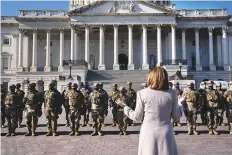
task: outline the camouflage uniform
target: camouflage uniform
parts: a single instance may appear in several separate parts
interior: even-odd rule
[[[129,107],[134,110],[135,110],[136,106],[136,92],[131,88],[132,84],[133,83],[129,82],[127,83],[128,87],[128,90],[127,88],[126,95],[129,103]],[[133,126],[134,126],[133,122],[134,121],[128,118],[128,126],[132,125]]]
[[[84,86],[81,90],[82,93],[84,97],[84,104],[82,104],[81,116],[82,114],[84,118],[82,126],[83,127],[87,125],[90,125],[88,124],[89,120],[89,115],[91,111],[91,105],[90,98],[89,96],[91,92],[89,88],[88,90],[88,86],[87,81],[84,85]]]
[[[183,92],[179,87],[179,83],[178,82],[174,84],[174,86],[173,90],[175,90],[177,94],[177,96],[182,96]],[[173,126],[181,126],[180,121],[181,120],[175,121],[172,120],[173,124]]]
[[[128,121],[129,119],[124,113],[124,108],[117,104],[117,118],[118,126],[120,131],[119,135],[123,135],[122,134],[126,135],[128,133],[126,133]],[[126,95],[126,89],[124,87],[120,87],[119,92],[120,90],[120,93],[118,97],[118,99],[122,101],[122,102],[128,106],[129,106],[129,101]]]
[[[116,110],[117,104],[115,102],[119,95],[118,86],[117,84],[113,84],[112,89],[112,93],[110,98],[109,99],[109,106],[112,112],[113,118],[113,124],[110,126],[116,126],[117,122],[117,115],[116,117],[117,108]]]
[[[66,126],[69,126],[70,124],[68,114],[69,116],[69,103],[67,94],[71,91],[71,88],[72,84],[70,81],[67,85],[68,88],[62,92],[62,96],[64,100],[63,103],[62,101],[65,110],[66,122]]]
[[[23,113],[25,106],[24,108],[23,99],[25,94],[24,91],[20,90],[21,86],[22,85],[18,83],[16,86],[16,94],[18,95],[17,108],[17,119],[18,127],[21,127],[21,125],[23,117]]]
[[[48,134],[47,132],[46,136],[51,136],[53,132],[53,136],[57,136],[56,129],[57,131],[57,119],[60,117],[57,115],[62,113],[62,98],[60,93],[54,88],[56,86],[52,83],[49,84],[49,88],[45,93],[45,100],[44,104],[45,112],[45,116],[47,119],[47,126]]]
[[[225,97],[227,103],[226,104],[226,116],[228,120],[230,134],[232,135],[232,81],[229,81],[229,86],[228,90],[224,93],[224,97]]]
[[[4,105],[6,94],[7,92],[4,90],[2,84],[1,86],[1,127],[3,127],[4,129],[5,125],[5,118],[6,120],[5,113],[5,105]]]
[[[93,126],[94,130],[92,134],[91,134],[92,136],[98,133],[99,136],[103,135],[102,134],[101,129],[103,121],[104,113],[105,107],[104,102],[105,104],[104,99],[104,95],[105,95],[104,93],[99,91],[98,86],[98,84],[96,83],[94,84],[94,88],[93,93],[92,91],[90,95],[91,103],[91,113],[93,122]]]
[[[69,91],[68,95],[67,93],[68,98],[69,108],[69,119],[71,131],[72,132],[68,135],[74,135],[74,132],[76,136],[80,134],[79,133],[78,130],[80,125],[79,123],[80,119],[80,115],[82,106],[84,103],[84,97],[80,90],[77,90],[78,86],[75,82],[72,87],[73,87],[73,90]]]
[[[104,122],[104,118],[108,115],[108,98],[109,98],[107,93],[103,88],[103,84],[101,83],[97,84],[99,85],[99,90],[101,94],[105,94],[103,95],[104,97],[104,107],[105,111],[104,109],[104,114],[102,126],[105,126]]]
[[[188,135],[192,134],[193,132],[196,136],[198,133],[196,131],[196,122],[197,116],[198,100],[199,96],[198,92],[194,90],[194,85],[195,84],[191,83],[187,85],[190,88],[185,89],[183,93],[183,97],[185,98],[184,111],[187,120],[188,130]]]
[[[36,84],[35,83],[29,84],[28,90],[29,88],[29,90],[25,95],[23,102],[25,105],[25,118],[26,124],[28,128],[28,132],[24,135],[27,136],[35,136],[35,132],[38,121],[38,114],[41,109],[39,108],[41,108],[40,104],[42,100],[41,101],[41,97],[39,93],[35,88]]]
[[[226,101],[224,97],[224,92],[221,88],[221,83],[217,83],[216,86],[216,90],[218,93],[220,97],[219,100],[219,104],[218,115],[217,119],[218,119],[217,121],[219,126],[222,125],[224,126],[225,124],[223,122],[224,113],[225,109]]]
[[[207,103],[206,94],[206,83],[204,82],[205,83],[201,86],[204,88],[200,88],[198,91],[199,95],[199,107],[202,123],[203,125],[207,125],[207,121],[206,110],[206,101]]]
[[[15,87],[16,89],[15,85],[11,85],[13,86],[10,86],[10,91],[6,94],[5,103],[4,101],[5,106],[5,110],[6,118],[8,123],[7,127],[8,125],[8,134],[5,136],[11,136],[9,135],[14,136],[15,134],[15,130],[17,126],[17,104],[18,96],[15,92]]]
[[[207,100],[206,105],[207,119],[208,125],[207,125],[209,129],[209,133],[210,135],[215,134],[217,135],[218,133],[216,130],[218,122],[217,121],[219,105],[219,101],[220,97],[216,90],[213,89],[213,83],[214,85],[213,81],[209,81],[208,85],[208,89],[206,91],[206,98]]]

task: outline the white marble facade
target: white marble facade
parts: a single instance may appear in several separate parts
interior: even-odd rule
[[[205,70],[215,71],[218,69],[229,70],[232,65],[232,22],[225,9],[189,10],[176,10],[170,3],[170,1],[139,1],[133,2],[129,1],[125,2],[109,1],[90,1],[76,0],[70,2],[70,11],[30,11],[20,10],[18,16],[14,17],[1,17],[1,37],[2,75],[6,76],[24,72],[49,72],[64,72],[63,60],[85,60],[88,64],[88,69],[111,70],[118,70],[120,63],[127,63],[126,66],[128,70],[136,70],[140,69],[147,70],[151,67],[163,63],[178,65],[178,62],[173,63],[167,60],[187,60],[188,69],[200,71]],[[126,60],[119,56],[121,53],[126,55]],[[9,39],[11,43],[5,44],[4,39]],[[3,57],[4,61],[8,61],[8,65],[3,64]],[[151,55],[155,56],[151,61]]]

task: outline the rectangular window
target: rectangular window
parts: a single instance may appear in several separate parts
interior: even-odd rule
[[[9,66],[8,65],[8,58],[6,57],[4,58],[3,56],[2,61],[3,65],[3,69],[7,70]]]
[[[10,45],[10,39],[8,37],[7,39],[3,39],[3,44],[6,45]]]

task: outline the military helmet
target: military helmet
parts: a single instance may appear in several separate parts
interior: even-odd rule
[[[112,86],[113,87],[118,87],[118,85],[114,83]]]
[[[217,82],[216,85],[216,87],[221,87],[223,85],[219,82]]]
[[[127,82],[127,85],[132,85],[132,82]]]
[[[78,88],[78,84],[77,83],[73,83],[72,87],[74,88]]]
[[[33,88],[37,87],[36,86],[36,83],[32,83],[29,85]]]
[[[119,90],[121,92],[125,92],[126,91],[125,87],[120,87]]]
[[[72,86],[72,83],[70,82],[66,85],[70,87]]]
[[[11,89],[15,89],[16,87],[14,84],[9,87]]]
[[[189,87],[193,86],[195,84],[192,82],[190,82],[186,85]]]
[[[207,85],[209,86],[213,86],[214,82],[210,80],[211,81],[208,81]]]
[[[232,80],[230,80],[228,84],[231,85],[232,85]]]
[[[99,86],[103,86],[103,84],[102,83],[98,83]]]
[[[18,83],[17,82],[16,87],[20,87],[19,88],[22,86],[20,85],[22,84]]]

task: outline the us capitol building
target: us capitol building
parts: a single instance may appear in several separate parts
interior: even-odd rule
[[[6,88],[11,84],[22,83],[23,89],[27,89],[28,82],[35,82],[39,90],[47,89],[48,83],[52,80],[57,80],[57,89],[62,90],[66,85],[68,80],[72,80],[78,82],[87,80],[98,81],[99,76],[105,74],[115,74],[124,75],[131,74],[132,81],[140,76],[144,76],[145,71],[158,65],[163,65],[172,76],[178,69],[182,69],[182,74],[188,78],[194,79],[199,83],[202,79],[207,78],[215,79],[220,78],[227,80],[231,79],[232,53],[232,16],[227,14],[227,9],[176,10],[174,5],[169,1],[112,1],[80,0],[70,0],[70,7],[68,11],[54,10],[19,10],[18,16],[1,16],[1,81]],[[72,77],[70,79],[70,68]]]

